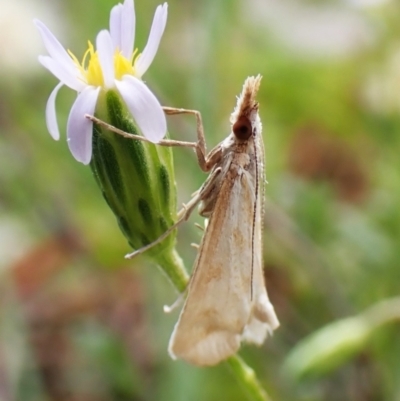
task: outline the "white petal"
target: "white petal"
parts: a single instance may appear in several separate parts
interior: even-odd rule
[[[95,87],[88,86],[79,94],[71,109],[67,124],[67,135],[69,148],[75,159],[87,165],[90,162],[92,154],[92,131],[93,123],[85,117],[85,114],[89,114],[93,115],[95,110],[97,99],[100,91],[100,87],[95,88]]]
[[[158,6],[156,10],[152,25],[151,30],[148,41],[145,48],[140,56],[137,60],[135,64],[135,70],[138,77],[140,77],[145,73],[152,62],[158,49],[159,44],[165,28],[167,19],[168,7],[167,3],[165,3],[161,6]]]
[[[123,55],[129,60],[132,55],[134,43],[135,29],[135,24],[136,22],[135,17],[134,4],[133,0],[125,0],[123,7],[121,22],[121,36],[120,49]]]
[[[70,88],[79,92],[83,90],[86,85],[83,81],[79,79],[76,75],[71,75],[64,67],[64,66],[54,59],[48,56],[39,56],[39,62],[64,84]]]
[[[122,81],[115,80],[115,83],[128,108],[139,127],[143,135],[151,141],[155,143],[159,142],[166,135],[166,122],[165,115],[160,104],[154,95],[144,83],[139,79],[129,75],[124,76]]]
[[[121,49],[121,15],[123,7],[122,4],[118,4],[112,8],[110,15],[110,34],[113,44],[113,48],[114,52],[117,48]]]
[[[114,85],[114,70],[113,51],[113,47],[112,40],[110,34],[107,30],[101,30],[97,36],[96,40],[96,44],[100,63],[102,70],[105,88],[112,88]]]
[[[46,26],[45,24],[38,20],[33,20],[40,33],[47,51],[52,58],[65,67],[63,68],[72,75],[77,75],[77,68],[72,59],[62,45]]]
[[[54,88],[50,95],[46,105],[46,122],[47,128],[50,134],[55,140],[59,140],[60,136],[57,120],[56,113],[55,101],[59,90],[63,85],[62,81]]]
[[[133,49],[135,29],[135,17],[133,0],[125,0],[123,5],[119,4],[112,9],[110,16],[110,33],[115,51],[117,47],[125,58],[130,59],[132,55]]]

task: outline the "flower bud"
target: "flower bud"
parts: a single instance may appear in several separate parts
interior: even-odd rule
[[[127,138],[109,131],[101,125],[93,124],[93,152],[90,166],[106,201],[116,217],[122,232],[134,250],[138,249],[154,241],[175,223],[176,217],[176,196],[172,152],[170,148]],[[131,118],[117,91],[111,90],[100,94],[96,109],[96,116],[102,120],[128,133],[140,135],[140,131],[136,123]],[[175,244],[176,230],[163,241],[145,253],[154,258],[161,253],[172,250]]]

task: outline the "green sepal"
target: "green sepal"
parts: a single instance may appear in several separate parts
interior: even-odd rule
[[[93,124],[93,151],[90,165],[98,184],[107,203],[116,217],[120,228],[132,248],[136,250],[154,241],[176,222],[176,196],[172,152],[170,148],[147,143],[139,140],[128,139],[106,129],[98,124]],[[117,92],[110,90],[101,94],[97,104],[96,116],[102,120],[124,131],[132,134],[141,135],[139,128],[130,115]],[[157,257],[160,253],[175,247],[176,230],[162,242],[147,252],[148,256]]]

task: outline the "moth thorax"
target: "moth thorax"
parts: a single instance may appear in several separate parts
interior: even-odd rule
[[[242,140],[248,140],[252,134],[252,125],[249,119],[245,116],[241,116],[233,125],[232,130],[237,139]]]

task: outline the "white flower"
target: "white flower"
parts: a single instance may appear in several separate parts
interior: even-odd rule
[[[42,37],[49,56],[39,56],[39,62],[61,81],[51,93],[46,106],[46,123],[51,136],[57,141],[60,136],[56,117],[55,100],[59,90],[64,84],[79,93],[71,109],[67,124],[67,135],[69,147],[75,159],[85,164],[90,163],[92,152],[92,122],[85,117],[85,113],[93,115],[100,92],[112,89],[118,90],[143,134],[151,141],[156,143],[162,139],[166,132],[166,119],[160,104],[154,95],[143,82],[141,78],[153,61],[166,25],[167,15],[167,2],[157,7],[153,21],[148,41],[142,54],[135,57],[137,51],[133,51],[135,26],[135,17],[133,0],[125,0],[124,4],[119,4],[113,7],[110,16],[110,30],[101,30],[96,39],[96,52],[91,42],[81,64],[71,52],[67,52],[51,32],[42,22],[35,20],[36,25]]]

